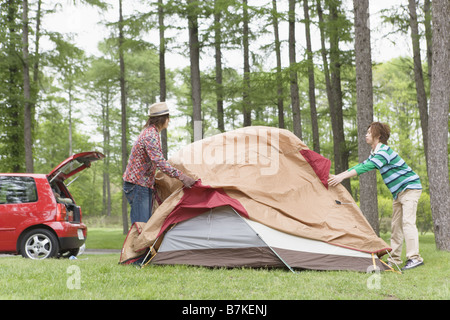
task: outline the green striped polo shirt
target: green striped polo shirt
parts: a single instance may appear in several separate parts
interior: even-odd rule
[[[389,189],[395,200],[399,193],[406,189],[422,189],[422,187],[419,176],[413,171],[399,155],[388,146],[383,144],[379,143],[367,160],[347,170],[350,171],[354,168],[358,175],[358,176],[373,169],[378,169],[382,176],[384,182]]]

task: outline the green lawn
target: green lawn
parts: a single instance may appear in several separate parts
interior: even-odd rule
[[[347,299],[367,300],[372,299],[439,299],[446,300],[450,299],[450,253],[437,251],[435,247],[433,234],[428,234],[420,237],[421,253],[425,260],[425,266],[400,274],[389,272],[378,274],[370,274],[354,272],[327,272],[305,271],[294,274],[286,270],[246,269],[214,269],[185,266],[148,266],[142,269],[131,266],[118,265],[119,254],[94,255],[86,254],[79,256],[77,260],[55,259],[35,261],[16,256],[0,257],[0,299],[94,299],[116,299],[213,300],[223,299],[230,300],[246,300]],[[119,229],[98,229],[89,230],[87,248],[121,248],[124,237]]]
[[[123,234],[122,228],[88,228],[88,232],[86,240],[86,248],[97,249],[121,249],[123,245],[126,235]]]

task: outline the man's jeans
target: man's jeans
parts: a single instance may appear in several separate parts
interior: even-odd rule
[[[131,219],[131,225],[137,222],[147,222],[152,214],[152,189],[134,184],[124,181],[123,190],[129,203],[131,207],[130,217]]]

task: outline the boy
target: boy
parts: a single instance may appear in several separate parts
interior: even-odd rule
[[[335,186],[342,182],[342,180],[359,175],[374,169],[379,170],[386,185],[393,195],[393,212],[391,226],[391,245],[392,249],[391,256],[388,261],[391,266],[394,264],[400,265],[402,262],[401,257],[403,240],[405,240],[407,261],[402,270],[406,270],[423,265],[423,260],[419,253],[418,231],[416,225],[416,214],[418,201],[422,192],[422,188],[419,176],[412,170],[400,156],[387,145],[387,141],[390,135],[390,129],[388,125],[378,122],[373,122],[369,127],[366,136],[366,142],[372,147],[371,154],[367,160],[351,168],[347,171],[334,176],[330,175],[328,182],[330,186]]]

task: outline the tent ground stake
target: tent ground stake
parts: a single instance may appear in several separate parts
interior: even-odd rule
[[[398,270],[398,273],[402,274],[402,272],[398,265],[394,262],[393,262],[395,266],[396,266]],[[392,257],[389,252],[388,250],[387,253],[392,260],[393,261]],[[393,271],[397,272],[394,268],[391,267]]]

